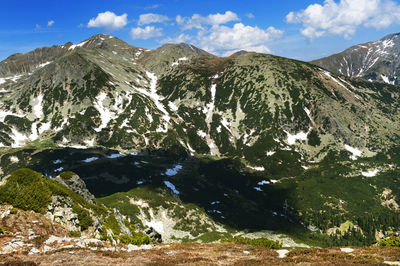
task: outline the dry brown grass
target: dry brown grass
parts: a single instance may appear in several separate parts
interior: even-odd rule
[[[21,254],[13,254],[6,256],[0,256],[0,263],[20,262],[36,263],[42,265],[145,265],[384,265],[383,261],[400,261],[400,248],[380,247],[354,248],[354,252],[350,253],[341,252],[339,248],[315,249],[303,249],[293,250],[283,259],[277,257],[277,251],[258,247],[234,244],[230,243],[214,244],[183,243],[181,244],[161,245],[161,249],[143,250],[134,251],[129,253],[125,252],[94,251],[82,249],[66,250],[45,254],[41,254],[28,256]]]

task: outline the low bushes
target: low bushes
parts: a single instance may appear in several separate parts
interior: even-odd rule
[[[258,238],[254,239],[241,237],[232,237],[234,238],[229,238],[221,239],[221,242],[230,242],[242,244],[257,246],[273,249],[277,249],[282,248],[282,244],[278,241],[275,241],[264,238]]]
[[[400,247],[400,237],[396,237],[395,236],[388,238],[384,239],[379,242],[379,246],[387,246],[396,247]]]

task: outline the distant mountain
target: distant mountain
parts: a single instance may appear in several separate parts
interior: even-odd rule
[[[239,50],[241,51],[238,51],[230,55],[231,57],[238,56],[249,53],[250,52],[243,50]]]
[[[378,81],[390,84],[400,84],[400,33],[388,35],[377,42],[370,42],[354,46],[340,53],[320,59],[310,62],[322,67],[334,73],[345,75],[351,77],[360,77],[372,81]]]
[[[399,116],[397,87],[365,84],[334,75],[310,64],[265,54],[248,53],[226,58],[219,58],[191,45],[183,44],[169,44],[155,50],[145,49],[131,46],[117,38],[106,35],[96,35],[78,44],[68,44],[39,49],[29,53],[12,56],[0,63],[1,80],[0,89],[0,142],[2,146],[19,147],[49,140],[53,145],[87,147],[99,146],[126,150],[152,148],[172,149],[194,153],[243,157],[256,166],[262,166],[270,154],[282,149],[298,150],[308,159],[323,158],[329,150],[346,150],[347,146],[356,148],[360,153],[385,149],[398,141]],[[389,96],[384,91],[391,92]]]

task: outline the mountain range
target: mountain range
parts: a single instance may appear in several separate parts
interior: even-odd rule
[[[4,183],[19,169],[28,167],[52,179],[67,171],[77,174],[102,206],[115,209],[135,223],[157,228],[162,237],[171,241],[187,241],[214,240],[241,232],[275,230],[318,245],[368,244],[398,230],[400,186],[398,173],[399,169],[400,87],[396,85],[397,41],[398,35],[391,35],[377,42],[351,48],[346,52],[309,63],[271,55],[247,52],[239,52],[229,57],[218,57],[188,44],[168,44],[153,50],[132,46],[115,37],[100,34],[79,43],[40,48],[25,54],[15,54],[0,63],[0,164]],[[340,68],[342,60],[355,63]],[[80,205],[89,212],[91,208]],[[198,223],[198,229],[190,226]]]

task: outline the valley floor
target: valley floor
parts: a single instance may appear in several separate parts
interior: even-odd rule
[[[179,244],[162,245],[149,249],[136,250],[131,252],[122,252],[102,251],[90,249],[65,249],[44,253],[29,255],[21,253],[16,253],[4,255],[0,255],[0,264],[3,265],[150,265],[181,265],[185,264],[196,265],[231,265],[235,264],[240,265],[291,265],[295,264],[306,265],[358,265],[362,264],[373,265],[400,265],[400,248],[381,247],[349,248],[302,249],[292,250],[285,255],[280,251],[250,246],[226,243],[222,244],[212,244],[183,243]]]

